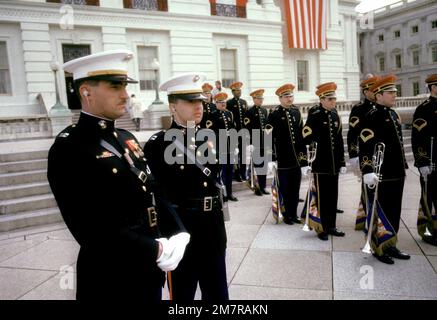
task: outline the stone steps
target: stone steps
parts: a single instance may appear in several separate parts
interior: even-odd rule
[[[54,196],[50,193],[47,194],[30,196],[11,199],[5,200],[0,201],[0,215],[11,214],[28,211],[32,211],[42,209],[52,208],[57,206]]]
[[[0,174],[0,186],[9,186],[13,185],[30,183],[34,182],[47,181],[47,172],[44,168],[44,170],[35,170],[20,172],[16,172],[10,173]]]
[[[52,193],[48,182],[44,181],[42,182],[35,182],[31,183],[0,187],[0,200],[7,200],[17,198],[27,197],[36,195],[47,194]]]
[[[7,173],[13,173],[20,172],[28,170],[46,170],[47,168],[47,160],[45,159],[35,159],[37,160],[32,160],[18,161],[12,162],[0,163],[0,174]]]
[[[63,219],[58,208],[50,208],[14,213],[16,214],[0,215],[0,232],[4,232],[19,229],[43,225],[48,225],[54,223],[62,222]]]

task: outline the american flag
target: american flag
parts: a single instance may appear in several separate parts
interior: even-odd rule
[[[289,46],[290,48],[309,49],[327,49],[327,38],[326,34],[327,24],[328,0],[285,0],[285,6],[287,23]]]

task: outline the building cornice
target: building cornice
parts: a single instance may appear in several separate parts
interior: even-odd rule
[[[176,23],[195,23],[197,30],[213,32],[218,32],[218,29],[223,28],[226,33],[232,33],[233,29],[238,35],[245,31],[249,32],[254,27],[269,31],[276,30],[282,27],[283,22],[263,22],[246,19],[229,17],[213,16],[204,16],[153,11],[147,11],[132,9],[118,9],[102,7],[72,5],[74,16],[74,26],[94,26],[98,27],[102,26],[121,27],[138,29],[159,30],[172,30],[172,25]],[[60,11],[61,6],[59,4],[47,3],[39,3],[19,1],[12,3],[9,1],[0,0],[0,21],[5,22],[29,22],[38,23],[59,24],[63,14]]]

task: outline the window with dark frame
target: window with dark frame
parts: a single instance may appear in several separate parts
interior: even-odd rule
[[[418,33],[419,32],[419,28],[418,25],[414,25],[416,26],[412,26],[411,29],[411,33],[414,34]]]
[[[222,86],[227,88],[231,84],[237,80],[237,71],[236,54],[236,50],[234,49],[220,49],[221,69]]]
[[[395,65],[396,69],[401,69],[402,67],[402,57],[400,53],[396,54],[395,55]]]
[[[144,91],[145,90],[155,90],[156,86],[155,72],[152,67],[152,63],[155,58],[157,58],[157,47],[153,46],[138,46],[137,49],[138,61],[140,90]]]
[[[302,60],[298,60],[297,63],[297,77],[298,91],[309,91],[309,85],[308,81],[309,77],[308,70],[308,61]]]
[[[412,65],[414,66],[418,66],[419,64],[419,49],[418,51],[417,49],[412,51]]]
[[[415,96],[419,94],[420,92],[419,82],[416,81],[412,83],[413,89],[413,96]]]
[[[6,41],[0,41],[0,95],[11,95],[12,93],[11,84],[10,71],[8,59],[7,49],[7,45]]]
[[[394,37],[396,38],[400,38],[400,30],[396,30],[395,32],[394,30]]]
[[[152,11],[168,11],[168,4],[167,0],[123,0],[123,4],[124,8],[130,9],[134,9]]]
[[[46,0],[46,2],[51,3],[69,4],[76,5],[83,5],[96,6],[100,6],[100,1],[98,0]]]

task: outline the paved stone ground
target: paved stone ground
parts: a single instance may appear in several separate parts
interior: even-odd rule
[[[302,226],[276,225],[271,215],[271,196],[257,197],[249,189],[235,193],[240,200],[230,205],[231,221],[226,223],[228,236],[227,273],[231,299],[241,300],[250,299],[385,299],[437,299],[437,249],[421,241],[416,231],[416,221],[420,190],[416,169],[409,169],[405,186],[401,226],[398,247],[412,255],[411,261],[397,261],[391,266],[385,265],[360,250],[364,243],[362,231],[354,231],[355,212],[359,199],[359,184],[355,176],[348,174],[340,177],[339,208],[345,210],[344,214],[338,214],[337,226],[346,232],[346,237],[320,241],[313,232],[306,233],[301,230]],[[61,271],[66,269],[74,272],[78,246],[63,223],[49,226],[0,234],[0,299],[75,299],[74,274]],[[307,187],[307,182],[304,178],[301,190],[302,198]],[[164,299],[169,296],[164,291]]]

